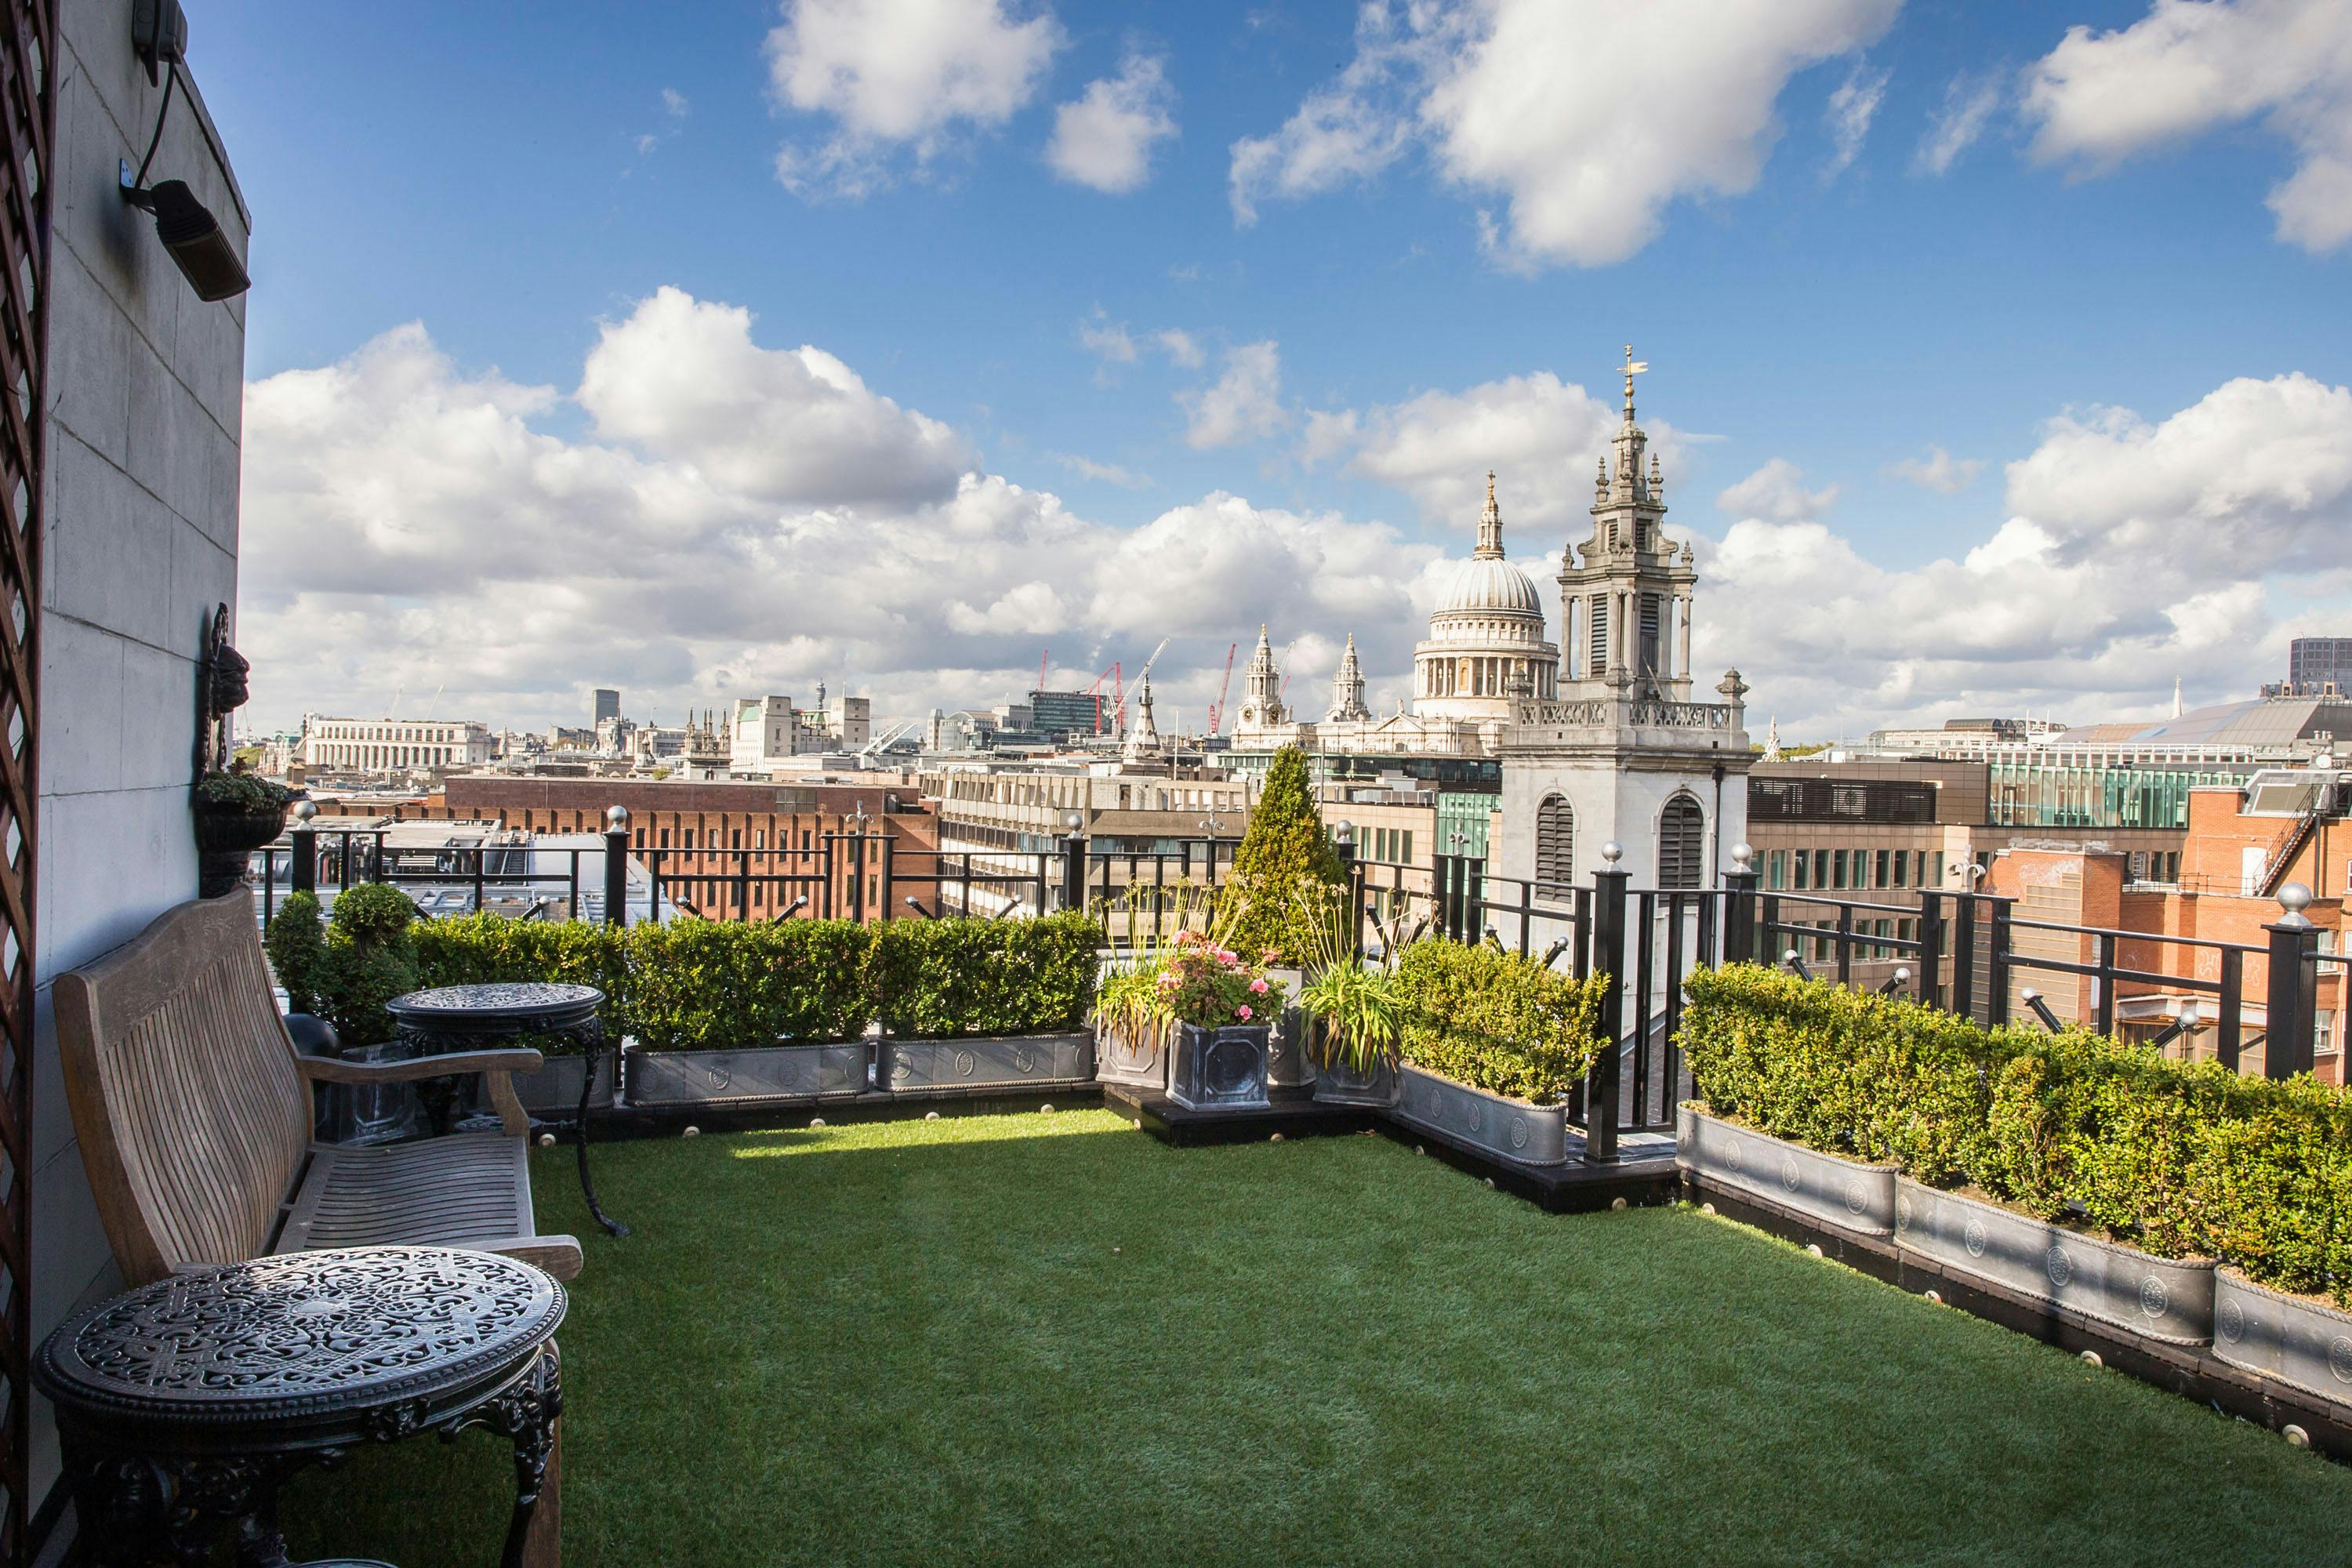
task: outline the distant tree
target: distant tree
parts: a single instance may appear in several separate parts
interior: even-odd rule
[[[1255,962],[1265,950],[1273,950],[1283,965],[1300,965],[1308,958],[1312,937],[1300,927],[1299,894],[1344,881],[1343,868],[1316,805],[1304,753],[1295,746],[1279,751],[1273,761],[1234,858],[1231,878],[1219,899],[1220,933],[1228,948]]]

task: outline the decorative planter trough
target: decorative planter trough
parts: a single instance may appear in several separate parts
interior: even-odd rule
[[[1265,1108],[1267,1104],[1268,1025],[1224,1026],[1213,1028],[1180,1024],[1170,1058],[1168,1093],[1175,1102],[1191,1110]]]
[[[1290,1088],[1304,1087],[1316,1082],[1318,1068],[1307,1047],[1309,1037],[1309,1022],[1295,1002],[1305,983],[1304,972],[1298,969],[1267,969],[1266,978],[1281,983],[1287,1001],[1272,1024],[1268,1046],[1267,1081],[1271,1087]]]
[[[1394,1108],[1399,1102],[1401,1081],[1395,1058],[1385,1054],[1377,1058],[1369,1073],[1359,1069],[1342,1054],[1317,1065],[1313,1096],[1316,1102],[1387,1109]]]
[[[1565,1107],[1545,1107],[1465,1086],[1406,1062],[1400,1067],[1401,1092],[1394,1112],[1402,1122],[1465,1141],[1499,1158],[1531,1165],[1559,1164],[1567,1160]]]
[[[1086,1080],[1094,1076],[1089,1059],[1092,1039],[1083,1033],[1054,1033],[1008,1037],[929,1040],[893,1039],[881,1042],[879,1061],[887,1063],[887,1086],[896,1093],[950,1089],[1020,1089],[1037,1085]]]
[[[2214,1338],[2215,1302],[2214,1265],[2209,1260],[2164,1260],[2132,1247],[2087,1236],[1990,1203],[1925,1186],[1907,1178],[1897,1179],[1895,1238],[1899,1248],[2023,1295],[2170,1345],[2205,1345]]]
[[[1677,1109],[1676,1163],[1704,1183],[1747,1194],[1843,1230],[1872,1237],[1894,1235],[1896,1216],[1896,1166],[1858,1162],[1733,1124],[1685,1103]]]
[[[526,1110],[536,1115],[576,1115],[588,1065],[585,1056],[555,1056],[546,1058],[540,1071],[513,1079],[516,1092]],[[588,1100],[590,1110],[609,1109],[614,1102],[614,1078],[618,1051],[607,1050],[599,1059],[598,1081]]]
[[[1101,1026],[1097,1031],[1095,1075],[1098,1081],[1128,1085],[1154,1090],[1165,1089],[1168,1079],[1168,1053],[1160,1040],[1139,1040],[1110,1026]]]
[[[629,1056],[627,1091],[631,1105],[656,1107],[720,1104],[853,1096],[866,1091],[868,1047],[863,1039],[831,1043],[718,1050],[632,1051]],[[572,1081],[576,1097],[578,1079]]]
[[[2324,1303],[2272,1290],[2225,1268],[2215,1273],[2214,1352],[2219,1360],[2279,1381],[2333,1403],[2352,1404],[2352,1315]]]

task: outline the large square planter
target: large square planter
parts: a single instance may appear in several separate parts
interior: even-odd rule
[[[1358,1069],[1344,1055],[1317,1063],[1312,1099],[1317,1102],[1388,1110],[1398,1106],[1402,1085],[1397,1060],[1391,1055],[1378,1057],[1369,1072]]]
[[[1990,1203],[1925,1186],[1906,1177],[1897,1179],[1895,1238],[1898,1247],[1964,1277],[1973,1276],[2011,1291],[2168,1344],[2197,1347],[2213,1340],[2215,1306],[2214,1265],[2209,1260],[2162,1259],[2130,1247],[2094,1237]]]
[[[1120,1084],[1154,1091],[1165,1089],[1168,1080],[1168,1052],[1163,1040],[1132,1036],[1126,1031],[1107,1025],[1098,1026],[1096,1037],[1095,1077],[1100,1082]]]
[[[2215,1354],[2221,1361],[2269,1377],[2330,1402],[2352,1405],[2352,1315],[2324,1302],[2272,1290],[2226,1268],[2215,1274]]]
[[[1177,1104],[1194,1110],[1265,1108],[1269,1105],[1266,1076],[1269,1026],[1261,1025],[1203,1026],[1180,1024],[1170,1059],[1168,1094]]]
[[[1856,1161],[1738,1126],[1686,1103],[1677,1108],[1676,1165],[1704,1184],[1752,1196],[1856,1235],[1883,1237],[1895,1234],[1897,1166]]]
[[[1565,1107],[1558,1105],[1544,1107],[1466,1086],[1407,1062],[1399,1068],[1400,1093],[1394,1114],[1405,1123],[1466,1142],[1495,1157],[1531,1165],[1559,1164],[1567,1159]]]
[[[1073,1032],[1021,1036],[932,1040],[887,1040],[879,1043],[877,1061],[887,1068],[880,1079],[893,1092],[917,1092],[948,1089],[1013,1089],[1083,1080],[1088,1077],[1088,1037]]]
[[[1274,1088],[1300,1088],[1316,1082],[1318,1068],[1309,1048],[1310,1023],[1295,1000],[1305,984],[1304,971],[1295,969],[1267,969],[1267,979],[1282,983],[1286,1002],[1272,1023],[1268,1047],[1268,1083]]]
[[[632,1106],[673,1107],[847,1097],[866,1092],[867,1047],[863,1040],[719,1050],[631,1051],[626,1091]]]

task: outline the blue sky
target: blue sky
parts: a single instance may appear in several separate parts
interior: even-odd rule
[[[1349,7],[870,0],[915,58],[923,27],[966,28],[984,49],[1026,39],[1032,69],[999,69],[993,105],[898,136],[859,127],[878,97],[796,108],[778,61],[821,53],[852,0],[790,4],[192,7],[190,60],[255,213],[247,374],[253,384],[342,363],[380,335],[415,322],[456,384],[553,388],[514,418],[538,439],[712,471],[712,457],[588,410],[574,395],[601,332],[663,288],[748,311],[759,350],[823,349],[877,395],[953,431],[963,467],[1055,496],[1099,549],[1216,495],[1373,531],[1265,569],[1392,570],[1402,604],[1468,539],[1475,510],[1381,455],[1417,441],[1458,469],[1465,496],[1488,461],[1505,468],[1506,519],[1573,515],[1590,472],[1589,436],[1496,454],[1422,399],[1492,386],[1498,418],[1545,373],[1608,402],[1623,342],[1650,363],[1641,410],[1670,454],[1671,525],[1718,544],[1739,521],[1821,531],[1887,574],[1927,573],[1994,538],[2026,499],[2004,467],[2047,451],[2053,418],[2111,435],[2091,459],[2163,468],[2091,410],[2126,408],[2158,428],[2238,378],[2316,382],[2302,451],[2326,445],[2352,363],[2352,253],[2287,235],[2266,198],[2352,121],[2352,63],[2139,122],[2101,123],[2091,71],[2206,50],[2221,68],[2325,25],[2309,5],[1793,0],[1762,92],[1769,129],[1613,154],[1602,128],[1550,122],[1587,66],[1480,58],[1515,6],[1397,9],[1384,29]],[[266,721],[389,700],[376,686],[437,682],[492,721],[542,721],[611,679],[670,706],[748,693],[744,682],[833,679],[907,710],[1003,696],[1048,643],[1060,664],[1138,656],[1170,629],[1109,612],[1102,584],[1065,584],[1046,563],[979,588],[970,641],[864,633],[798,611],[823,585],[787,574],[767,584],[777,616],[700,642],[685,624],[567,679],[555,647],[453,658],[464,607],[422,575],[385,595],[411,629],[263,691]],[[1832,730],[1920,705],[2075,701],[2129,711],[2187,676],[2194,695],[2237,696],[2297,619],[2342,608],[2341,583],[2294,552],[2230,575],[2261,604],[2231,604],[2218,644],[2118,610],[2090,645],[2019,628],[1978,648],[1853,646],[1816,650],[1844,673],[1824,686],[1796,634],[1750,605],[1703,634],[1706,657],[1787,675],[1782,713]],[[1167,683],[1197,705],[1227,642],[1286,612],[1302,663],[1327,670],[1349,614],[1391,619],[1373,683],[1401,687],[1412,615],[1305,586],[1290,597],[1235,587],[1230,628],[1202,610],[1175,615]],[[359,623],[353,589],[255,553],[292,528],[299,453],[249,410],[247,614],[278,629]],[[1259,191],[1253,223],[1236,218],[1234,143],[1279,135],[1314,95],[1339,90],[1396,148],[1310,195]],[[1523,91],[1532,156],[1664,198],[1652,233],[1619,259],[1583,255],[1577,221],[1532,244],[1512,226],[1549,195],[1505,114],[1462,105],[1482,90],[1489,105]],[[1048,159],[1058,110],[1143,60],[1158,73],[1144,179],[1126,192],[1075,184]],[[2133,519],[2039,518],[2064,552],[2126,537],[2168,550],[2212,500],[2144,497]],[[1246,386],[1239,428],[1204,445],[1201,397],[1234,369],[1276,369]],[[2293,531],[2340,521],[2344,498],[2326,462],[2284,506]],[[1727,45],[1684,31],[1689,49],[1620,40],[1661,83]],[[548,543],[587,555],[641,535],[586,511]],[[2092,48],[2053,89],[2083,89],[2080,112],[2032,85],[2075,26]],[[842,140],[856,140],[857,195],[804,172]],[[1877,100],[1843,168],[1832,101]],[[1570,526],[1553,520],[1512,533],[1515,556],[1556,555]],[[1973,101],[1978,134],[1936,167],[1935,136]],[[1771,588],[1733,545],[1716,588]],[[1801,479],[1715,499],[1778,458]],[[403,525],[350,504],[332,521],[360,535]],[[361,458],[425,461],[389,430]],[[1062,605],[993,613],[1033,581]],[[639,618],[693,615],[684,592],[639,606]],[[1707,172],[1746,156],[1754,184],[1727,190]],[[1941,489],[1898,475],[1942,449]],[[1570,17],[1593,37],[1623,24],[1600,5]],[[493,527],[504,480],[467,492]],[[1358,420],[1318,450],[1314,414]],[[1872,673],[1907,656],[1925,661],[1902,683]],[[891,614],[958,595],[951,577]],[[799,191],[778,177],[782,148],[801,157]],[[854,41],[812,66],[858,69]],[[794,484],[791,505],[825,509],[833,498]],[[2163,611],[2218,585],[2183,580]]]

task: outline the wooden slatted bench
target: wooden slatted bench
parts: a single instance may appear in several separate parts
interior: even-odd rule
[[[579,1273],[583,1258],[575,1237],[536,1234],[528,1167],[528,1122],[510,1078],[541,1066],[540,1052],[515,1047],[382,1063],[357,1063],[299,1053],[277,1008],[247,889],[217,898],[182,904],[157,919],[136,939],[57,981],[55,998],[65,1086],[82,1154],[108,1237],[128,1282],[142,1285],[182,1269],[296,1250],[397,1243],[464,1247],[515,1256],[567,1280]],[[311,1082],[383,1084],[480,1073],[502,1128],[371,1148],[313,1144]]]

